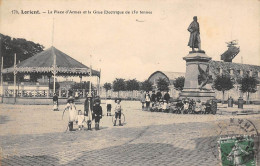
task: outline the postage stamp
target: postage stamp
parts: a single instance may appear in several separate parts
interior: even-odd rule
[[[222,166],[256,166],[257,164],[257,156],[259,149],[259,135],[257,130],[254,124],[250,121],[246,119],[237,119],[231,118],[229,122],[229,124],[224,127],[222,125],[220,136],[219,134],[218,143],[219,158]]]
[[[221,162],[223,166],[227,166],[231,165],[238,166],[242,165],[249,166],[255,166],[257,161],[255,153],[256,149],[254,149],[254,139],[249,136],[243,136],[239,137],[232,137],[220,138],[219,142],[219,146],[220,156]]]

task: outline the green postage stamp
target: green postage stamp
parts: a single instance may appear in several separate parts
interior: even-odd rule
[[[254,144],[254,138],[250,136],[236,136],[238,137],[233,136],[235,137],[230,137],[220,138],[218,142],[219,144],[220,159],[223,166],[257,166],[256,151]]]

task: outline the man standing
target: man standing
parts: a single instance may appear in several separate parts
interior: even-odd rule
[[[152,107],[155,105],[156,99],[155,91],[153,89],[151,97]]]
[[[92,112],[93,108],[93,102],[92,95],[90,94],[88,94],[84,104],[84,116],[88,116],[87,125],[88,123],[88,130],[91,130]]]
[[[169,92],[168,89],[164,95],[164,101],[165,99],[168,104],[170,97],[170,96],[168,92]]]
[[[162,94],[159,89],[158,92],[156,94],[157,101],[159,102],[162,97]]]
[[[150,100],[151,102],[149,91],[146,91],[145,98],[146,107],[146,111],[148,111],[150,107]]]
[[[194,16],[193,18],[193,22],[189,25],[188,30],[190,33],[190,37],[188,45],[189,46],[192,48],[192,51],[195,51],[194,48],[198,48],[199,52],[201,49],[200,33],[199,23],[197,21],[197,16]]]
[[[142,104],[142,110],[144,110],[145,99],[145,95],[144,91],[141,91],[141,99],[140,100]]]
[[[54,93],[53,100],[54,109],[52,110],[56,111],[60,110],[58,108],[58,97],[56,93]]]

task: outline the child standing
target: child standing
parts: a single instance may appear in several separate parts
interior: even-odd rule
[[[107,109],[107,116],[111,116],[112,102],[110,95],[106,101]]]
[[[119,120],[119,126],[122,126],[121,121],[121,112],[122,108],[121,110],[121,104],[120,106],[121,99],[116,99],[115,102],[116,102],[115,109],[115,115],[114,126],[116,126],[117,117]]]
[[[150,100],[151,102],[149,91],[146,91],[145,98],[146,107],[146,111],[149,111],[150,105]]]
[[[68,128],[69,126],[69,131],[73,131],[73,122],[77,121],[77,115],[76,106],[75,106],[73,97],[72,96],[67,100],[67,104],[66,107],[63,112],[63,115],[65,111],[68,110],[69,112],[69,121]]]
[[[100,101],[98,98],[95,102],[95,106],[93,108],[93,112],[95,120],[95,129],[98,130],[99,130],[99,126],[100,120],[102,117],[102,107],[100,105]]]
[[[84,128],[83,124],[84,120],[84,115],[82,111],[80,110],[78,110],[78,130],[82,130]]]

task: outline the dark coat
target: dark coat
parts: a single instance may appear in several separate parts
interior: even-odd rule
[[[170,98],[169,92],[168,94],[167,92],[164,96],[164,100],[166,100],[168,102]]]
[[[199,23],[196,21],[194,21],[189,25],[188,30],[190,33],[190,37],[188,45],[189,46],[192,48],[198,48],[199,43],[201,42],[200,40],[200,36]]]
[[[88,116],[89,106],[89,99],[90,101],[90,109],[93,110],[93,100],[91,98],[87,98],[84,103],[84,115],[87,116]]]
[[[58,97],[59,96],[55,95],[53,97],[53,102],[56,101],[58,106]]]
[[[93,118],[97,116],[97,117],[102,118],[102,107],[99,105],[95,105],[93,108],[93,114],[94,114]]]
[[[158,102],[162,97],[162,96],[161,92],[157,92],[156,94],[157,100]]]
[[[156,101],[156,96],[157,95],[153,94],[151,96],[151,101],[154,102]]]

